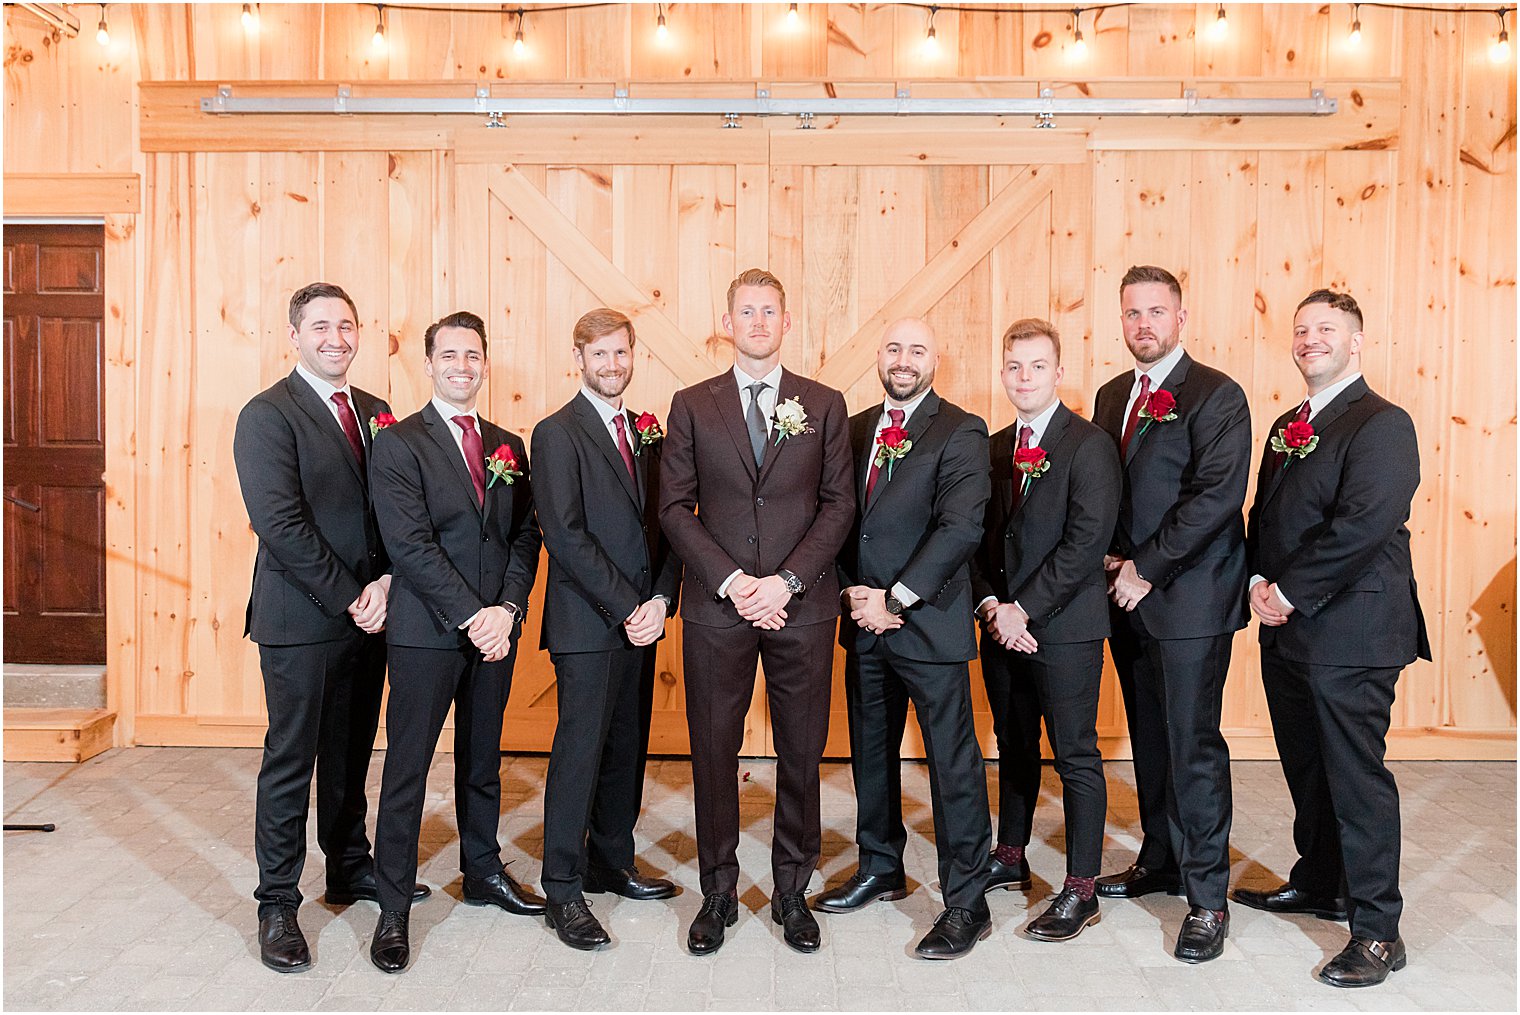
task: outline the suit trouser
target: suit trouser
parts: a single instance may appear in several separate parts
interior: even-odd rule
[[[1351,934],[1384,942],[1396,938],[1403,904],[1398,882],[1401,836],[1398,790],[1384,759],[1395,685],[1402,668],[1366,668],[1290,662],[1264,646],[1262,653],[1263,680],[1279,756],[1295,807],[1294,842],[1300,856],[1288,879],[1290,884],[1314,895],[1348,896]]]
[[[330,884],[349,884],[372,873],[370,844],[365,829],[367,772],[377,728],[384,681],[386,653],[384,638],[356,632],[351,638],[313,644],[288,646],[260,645],[260,658],[269,721],[257,784],[255,811],[255,853],[261,877],[255,893],[261,913],[276,905],[299,906],[302,898],[298,885],[305,861],[307,817],[314,771],[317,785],[317,840],[326,858],[326,878]]]
[[[582,877],[588,864],[622,870],[634,865],[633,830],[640,811],[652,704],[655,648],[630,646],[609,651],[550,654],[556,671],[558,718],[545,784],[544,856],[542,882],[547,900],[560,905],[582,898]]]
[[[506,659],[487,664],[473,644],[446,650],[391,645],[390,650],[390,693],[386,715],[388,741],[376,825],[376,869],[380,907],[383,911],[408,912],[417,871],[419,838],[430,764],[451,703],[454,708],[455,809],[460,841],[460,869],[466,877],[485,878],[503,871],[497,835],[500,815],[500,737],[517,649],[515,641]]]
[[[860,849],[860,871],[869,874],[901,874],[907,837],[902,817],[901,752],[908,703],[911,698],[922,731],[929,774],[939,878],[946,907],[986,913],[984,893],[991,839],[984,762],[976,739],[970,699],[969,670],[967,663],[933,663],[892,657],[878,648],[865,653],[847,652],[845,669],[853,778],[857,799],[857,839]]]
[[[724,629],[689,623],[682,628],[687,720],[690,734],[700,882],[703,895],[737,891],[739,869],[736,854],[739,839],[738,756],[743,739],[745,716],[752,700],[757,659],[762,662],[778,765],[772,848],[774,894],[803,893],[819,860],[821,844],[819,766],[828,731],[835,624],[834,620],[776,631],[761,630],[745,622]]]
[[[1023,847],[1029,843],[1041,782],[1040,723],[1043,715],[1062,785],[1068,875],[1095,878],[1100,872],[1107,799],[1096,725],[1103,661],[1102,640],[1064,644],[1044,642],[1034,655],[1006,650],[984,634],[981,645],[982,664],[999,752],[999,804],[998,843]]]
[[[1229,837],[1232,802],[1228,747],[1220,731],[1223,691],[1231,650],[1232,634],[1190,639],[1158,639],[1149,635],[1138,612],[1116,612],[1110,644],[1123,693],[1132,747],[1144,842],[1136,862],[1149,870],[1179,873],[1190,904],[1214,910],[1225,909],[1229,875]]]

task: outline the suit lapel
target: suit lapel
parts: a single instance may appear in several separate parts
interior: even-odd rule
[[[763,480],[792,438],[783,438],[778,441],[779,435],[773,414],[772,425],[769,433],[762,462],[759,472],[759,478]],[[783,368],[778,388],[776,403],[777,408],[788,399],[797,398],[800,402],[801,388],[795,375]],[[747,444],[747,424],[745,430]]]
[[[653,449],[640,446],[641,439],[635,426],[638,416],[631,410],[625,409],[624,415],[627,425],[627,431],[633,453],[636,478],[634,484],[637,494],[636,503],[642,513],[648,498],[648,461]]]
[[[1062,403],[1057,408],[1045,433],[1041,435],[1040,443],[1036,446],[1044,449],[1048,460],[1052,462],[1056,460],[1060,446],[1066,435],[1072,413]],[[1044,484],[1045,476],[1030,479],[1027,489],[1010,519],[1010,523],[1022,513]],[[1022,474],[1015,469],[1013,474],[1016,479],[1022,480]],[[1011,501],[1011,487],[1009,493]]]
[[[941,401],[938,395],[931,390],[920,404],[912,416],[906,420],[905,427],[913,444],[913,449],[908,452],[908,457],[919,450],[925,443],[933,431]],[[869,513],[882,500],[890,494],[891,482],[885,465],[879,472],[874,496],[866,503],[863,515]]]
[[[637,507],[640,501],[639,494],[612,437],[596,408],[589,403],[583,394],[577,394],[571,402],[572,411],[583,430],[596,448],[600,451],[617,477],[622,487]],[[625,410],[624,414],[631,434],[631,425]]]
[[[1339,394],[1311,419],[1311,424],[1323,443],[1325,431],[1337,420],[1348,411],[1351,404],[1365,395],[1368,389],[1364,379],[1359,378]],[[1294,460],[1290,458],[1285,465],[1276,467],[1269,487],[1263,502],[1264,506],[1278,493],[1287,474],[1294,467]],[[1274,425],[1268,438],[1270,448],[1270,440],[1293,419],[1297,412],[1296,407],[1280,417]]]
[[[487,458],[499,447],[507,444],[505,431],[481,417],[479,423],[482,435],[483,452]],[[505,488],[505,497],[513,497],[512,487],[503,480],[497,480],[493,486],[491,474],[487,471],[485,477],[487,486],[482,507],[482,525],[488,522],[492,514],[493,503],[498,492]],[[470,489],[473,493],[473,482]]]
[[[872,409],[862,413],[853,421],[850,437],[853,456],[857,502],[862,508],[862,514],[866,503],[865,490],[870,468],[870,458],[873,448],[873,437],[875,429],[875,422],[880,410]]]
[[[1144,421],[1137,421],[1136,432],[1129,445],[1124,462],[1126,469],[1132,463],[1146,437],[1158,426],[1167,426],[1180,424],[1184,413],[1182,400],[1179,393],[1185,382],[1191,360],[1188,354],[1184,351],[1164,382],[1152,391],[1163,390],[1172,394],[1176,400],[1178,419],[1168,423],[1151,422],[1147,427]]]
[[[735,445],[735,449],[752,481],[758,477],[747,426],[744,416],[744,400],[740,393],[734,376],[731,371],[719,376],[709,383],[708,388],[718,414],[723,421]]]
[[[352,474],[362,485],[366,485],[366,479],[342,429],[334,414],[322,401],[310,384],[293,370],[287,378],[287,389],[293,400],[312,420],[320,431],[328,435]]]
[[[470,501],[484,517],[483,509],[476,498],[474,484],[464,460],[460,446],[455,440],[448,424],[430,401],[422,410],[423,421],[427,428],[430,436],[445,453],[445,457],[458,480],[463,483]],[[482,431],[482,443],[484,447],[485,435]]]

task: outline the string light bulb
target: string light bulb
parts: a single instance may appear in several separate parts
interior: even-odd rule
[[[101,4],[101,15],[97,28],[96,39],[99,45],[103,47],[109,46],[111,40],[107,21],[106,8],[106,4]]]
[[[1083,35],[1080,24],[1082,9],[1078,8],[1072,11],[1073,21],[1073,38],[1071,52],[1072,58],[1078,60],[1085,60],[1088,54],[1088,47]]]
[[[241,14],[241,23],[245,32],[254,33],[259,29],[259,18],[256,4],[243,3]]]
[[[663,9],[663,4],[657,4],[657,16],[656,35],[659,40],[663,42],[667,40],[669,34]]]
[[[930,6],[926,36],[922,46],[924,55],[930,57],[937,56],[939,51],[936,30],[934,22],[939,7]]]
[[[799,14],[798,3],[791,2],[786,17],[788,27],[795,27],[799,19]]]
[[[377,4],[377,23],[372,38],[372,48],[378,52],[383,51],[387,48],[386,27],[386,18],[384,5]]]
[[[1347,41],[1351,46],[1356,47],[1360,46],[1362,39],[1362,34],[1361,23],[1359,17],[1359,4],[1353,4],[1353,16]]]
[[[1504,63],[1508,61],[1510,56],[1510,48],[1509,37],[1505,20],[1505,10],[1501,8],[1495,11],[1500,23],[1500,32],[1490,51],[1490,60],[1495,63]]]
[[[1223,38],[1228,32],[1228,22],[1225,8],[1223,3],[1218,3],[1216,17],[1210,28],[1211,35],[1216,39]]]
[[[525,11],[520,8],[516,11],[517,19],[517,26],[512,47],[514,56],[520,58],[524,55],[526,49],[524,27]]]

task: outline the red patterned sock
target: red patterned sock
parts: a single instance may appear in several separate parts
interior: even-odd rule
[[[1087,901],[1092,899],[1095,893],[1095,885],[1096,877],[1089,877],[1085,878],[1067,875],[1063,885],[1063,890],[1070,890],[1076,893],[1081,900]]]
[[[994,857],[1001,863],[1008,866],[1016,866],[1024,861],[1025,847],[1008,845],[999,843],[994,851]]]

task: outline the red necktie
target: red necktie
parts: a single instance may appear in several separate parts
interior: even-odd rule
[[[1120,446],[1121,458],[1127,455],[1127,449],[1136,431],[1141,407],[1147,402],[1151,381],[1149,374],[1142,374],[1140,380],[1140,389],[1139,394],[1130,410],[1123,433]]]
[[[1010,514],[1017,511],[1022,502],[1028,481],[1026,476],[1017,468],[1017,459],[1015,456],[1014,481]],[[1018,444],[1018,450],[1028,450],[1032,433],[1032,427],[1023,424],[1020,428]]]
[[[337,391],[329,397],[338,407],[338,418],[353,453],[362,470],[364,463],[364,449],[356,418],[350,406],[347,394],[341,391]]]
[[[626,431],[626,419],[621,410],[613,419],[616,433],[619,451],[631,478],[637,483],[637,479],[633,455]]]
[[[869,502],[880,470],[875,457],[876,446],[872,445],[873,455],[871,468],[868,475],[866,490],[866,501]],[[904,411],[900,409],[889,409],[888,413],[891,427],[901,427],[904,419]]]
[[[485,482],[484,455],[481,437],[475,427],[475,419],[469,415],[460,415],[451,418],[463,430],[462,439],[462,447],[468,470],[476,491],[478,501],[483,507],[486,487]]]
[[[1307,423],[1310,411],[1310,402],[1307,398],[1300,407],[1293,421],[1295,423]],[[1275,468],[1281,469],[1286,461],[1286,454],[1282,452],[1275,452]]]

